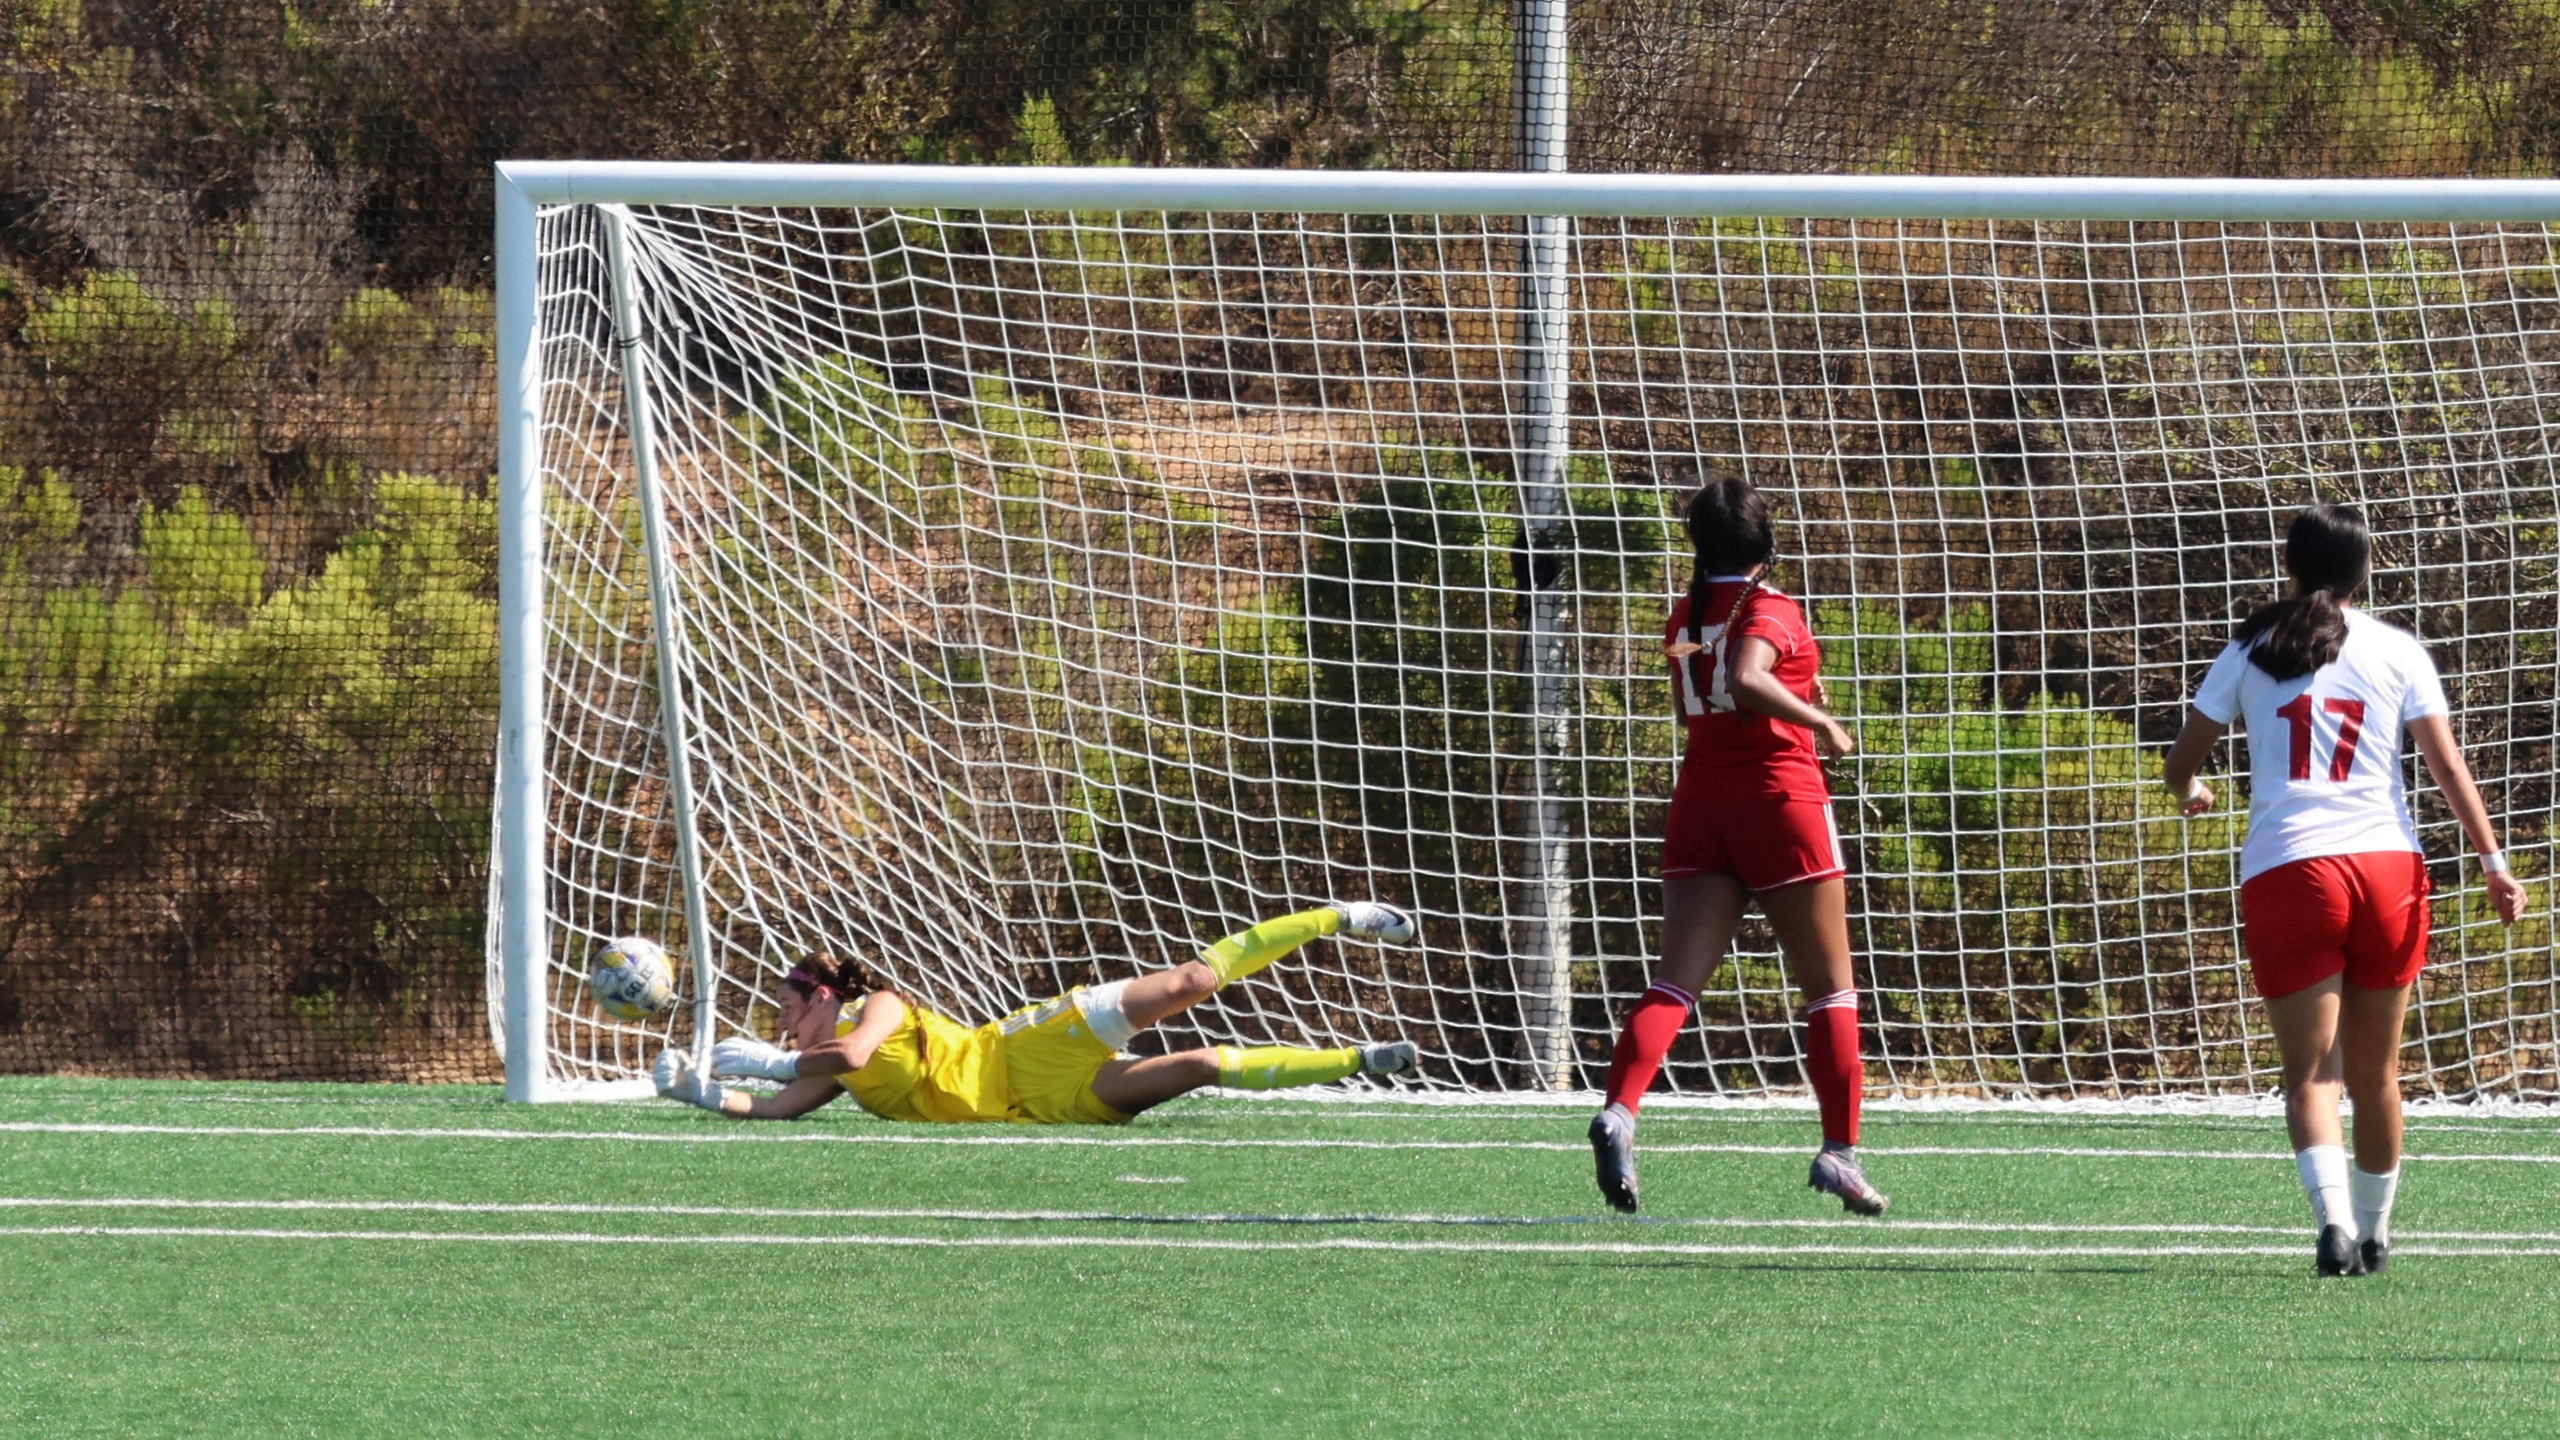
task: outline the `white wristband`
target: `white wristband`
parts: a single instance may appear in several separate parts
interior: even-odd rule
[[[2511,867],[2507,857],[2501,852],[2492,852],[2478,857],[2483,874],[2503,874],[2510,873]]]

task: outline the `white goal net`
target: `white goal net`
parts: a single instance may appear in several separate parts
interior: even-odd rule
[[[1677,747],[1660,627],[1689,567],[1677,507],[1707,469],[1747,474],[1781,517],[1780,586],[1803,599],[1824,647],[1829,693],[1864,748],[1834,771],[1873,1084],[1895,1093],[2070,1098],[2262,1092],[2277,1064],[2235,940],[2237,819],[2181,823],[2158,785],[2158,754],[2237,615],[2276,595],[2283,526],[2314,497],[2364,504],[2378,538],[2371,606],[2427,638],[2520,872],[2548,875],[2560,632],[2560,262],[2553,186],[1999,185],[1288,175],[1179,175],[552,165],[508,167],[500,263],[514,411],[505,488],[510,625],[491,1003],[521,1096],[636,1076],[660,1046],[768,1024],[775,979],[801,954],[826,951],[971,1022],[1070,986],[1170,966],[1258,916],[1365,895],[1414,910],[1422,940],[1401,950],[1320,944],[1180,1019],[1156,1043],[1417,1040],[1429,1086],[1515,1089],[1596,1084],[1617,1014],[1643,987],[1660,938],[1656,864]],[[2548,1100],[2560,1093],[2550,887],[2513,932],[2490,921],[2458,833],[2418,789],[2438,890],[2434,947],[2404,1066],[2422,1094]],[[1748,1095],[1801,1089],[1794,1000],[1765,929],[1747,929],[1665,1072],[1680,1090]],[[688,1003],[647,1026],[607,1021],[580,988],[600,941],[636,931],[689,958]]]

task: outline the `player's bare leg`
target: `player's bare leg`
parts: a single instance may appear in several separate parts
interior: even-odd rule
[[[1121,996],[1121,1006],[1133,1028],[1144,1029],[1180,1014],[1214,995],[1222,983],[1215,971],[1201,961],[1193,960],[1168,970],[1149,973],[1127,981]]]
[[[1138,1059],[1112,1061],[1103,1065],[1092,1082],[1093,1094],[1104,1104],[1131,1115],[1217,1082],[1218,1065],[1215,1050],[1206,1048]]]
[[[2283,1084],[2289,1135],[2295,1151],[2298,1178],[2311,1202],[2319,1232],[2315,1258],[2317,1271],[2326,1277],[2363,1274],[2339,1110],[2344,1068],[2339,1032],[2342,978],[2333,977],[2265,1002],[2283,1060]]]
[[[2343,1084],[2342,1057],[2337,1044],[2342,978],[2334,977],[2265,1002],[2283,1060],[2282,1081],[2289,1137],[2296,1151],[2322,1145],[2341,1146],[2343,1136],[2339,1104]]]
[[[1605,1200],[1620,1212],[1633,1213],[1639,1205],[1634,1149],[1637,1106],[1686,1020],[1694,1001],[1732,941],[1750,896],[1732,876],[1708,874],[1665,878],[1664,958],[1652,983],[1625,1020],[1613,1056],[1605,1105],[1587,1131],[1594,1154],[1597,1184]]]
[[[2338,1047],[2345,1090],[2354,1103],[2354,1163],[2348,1184],[2357,1227],[2359,1258],[2366,1274],[2379,1273],[2388,1264],[2390,1215],[2395,1200],[2403,1137],[2403,1120],[2399,1082],[2399,1052],[2411,987],[2375,990],[2346,983],[2339,993]]]
[[[1664,958],[1653,979],[1671,982],[1694,996],[1706,984],[1732,943],[1750,899],[1750,894],[1731,875],[1712,874],[1676,877],[1663,881],[1665,903]]]
[[[1810,1187],[1837,1197],[1852,1214],[1882,1215],[1891,1201],[1866,1179],[1856,1149],[1865,1076],[1858,1027],[1858,1000],[1846,918],[1845,879],[1836,878],[1764,892],[1757,897],[1770,922],[1804,1003],[1803,1021],[1806,1068],[1819,1103],[1825,1139],[1809,1170]]]

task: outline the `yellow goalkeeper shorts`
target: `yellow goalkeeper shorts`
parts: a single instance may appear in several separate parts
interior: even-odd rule
[[[1072,993],[1013,1012],[997,1023],[1008,1075],[1008,1107],[1016,1120],[1040,1123],[1127,1124],[1133,1117],[1101,1102],[1093,1092],[1092,1081],[1102,1066],[1119,1056],[1096,1035]]]

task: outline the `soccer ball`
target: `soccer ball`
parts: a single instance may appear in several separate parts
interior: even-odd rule
[[[676,999],[672,971],[664,949],[653,941],[638,936],[613,939],[597,956],[587,978],[588,988],[598,1008],[610,1016],[627,1021],[642,1020],[666,1010]]]

